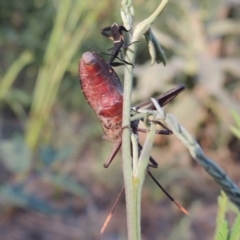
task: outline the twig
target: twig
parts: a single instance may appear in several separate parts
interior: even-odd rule
[[[166,114],[155,99],[151,99],[153,102],[158,112],[158,117],[163,121],[170,127],[173,132],[188,149],[192,157],[208,172],[221,187],[231,200],[240,210],[240,191],[237,186],[224,171],[216,162],[206,156],[203,151],[201,147],[185,128],[178,123],[174,116],[170,114]]]

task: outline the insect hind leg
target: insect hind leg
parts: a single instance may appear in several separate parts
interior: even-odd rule
[[[122,59],[117,56],[116,58],[123,63],[113,62],[112,61],[111,66],[116,66],[125,65],[123,64],[131,65],[134,69],[134,65],[133,64],[128,62],[123,59]]]

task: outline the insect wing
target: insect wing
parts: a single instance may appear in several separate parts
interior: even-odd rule
[[[184,84],[180,84],[166,92],[155,98],[158,102],[160,106],[163,106],[170,102],[173,99],[180,93],[185,89],[185,85]],[[144,102],[143,102],[135,106],[136,109],[142,108],[146,108],[150,110],[154,110],[156,109],[153,103],[149,100]]]

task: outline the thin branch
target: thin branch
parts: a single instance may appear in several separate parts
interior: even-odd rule
[[[185,128],[178,123],[174,116],[170,114],[166,114],[155,99],[151,99],[157,109],[159,118],[163,121],[166,122],[173,132],[188,149],[191,155],[214,179],[221,187],[227,195],[236,206],[240,209],[240,191],[238,187],[230,178],[220,166],[214,161],[206,156],[200,146],[196,141]]]

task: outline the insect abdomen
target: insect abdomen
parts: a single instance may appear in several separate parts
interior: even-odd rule
[[[94,53],[88,52],[84,53],[80,62],[80,83],[84,94],[88,102],[98,116],[100,120],[107,139],[111,141],[115,141],[116,139],[121,138],[122,112],[122,108],[123,100],[122,91],[123,93],[122,85],[118,77],[114,71],[101,57]]]

